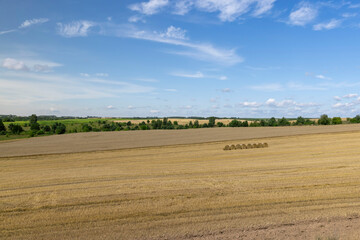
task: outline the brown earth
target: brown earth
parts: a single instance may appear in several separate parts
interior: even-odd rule
[[[345,124],[347,125],[323,126],[302,126],[280,127],[237,128],[222,128],[200,129],[174,130],[157,130],[135,131],[105,132],[100,132],[80,133],[31,138],[22,140],[4,141],[0,141],[0,157],[7,156],[35,155],[42,154],[67,153],[120,149],[171,145],[201,143],[257,138],[287,136],[307,134],[355,131],[360,131],[360,124]]]
[[[244,129],[218,129],[237,131],[237,135],[227,132],[232,140],[220,140],[226,137],[213,129],[203,129],[184,131],[146,131],[126,132],[127,141],[135,148],[114,150],[30,156],[32,152],[20,150],[13,154],[22,156],[4,157],[5,153],[0,158],[0,239],[325,239],[360,239],[360,233],[360,132],[357,125],[344,126],[289,128],[250,128],[252,135]],[[92,134],[77,134],[61,136],[29,139],[37,154],[43,148],[51,147],[51,141],[55,141],[59,149],[52,146],[51,151],[79,151],[69,143],[76,143],[75,136],[85,140]],[[224,144],[267,142],[270,148],[223,151]],[[97,134],[95,139],[116,140],[119,133]],[[6,146],[19,147],[28,140],[21,140],[2,144],[16,144]],[[245,139],[261,136],[257,129],[263,130],[262,134],[274,135],[255,140]],[[183,134],[176,143],[181,145],[171,145],[176,132]],[[61,146],[66,138],[71,150]],[[318,130],[321,134],[298,135]],[[166,146],[161,146],[160,136],[164,137]],[[144,141],[138,133],[149,134]],[[156,146],[144,147],[149,140]],[[215,141],[210,143],[200,143],[209,139]],[[186,145],[186,141],[201,141]],[[80,145],[83,151],[91,149]],[[42,139],[36,145],[32,141]],[[95,140],[89,143],[96,147]]]

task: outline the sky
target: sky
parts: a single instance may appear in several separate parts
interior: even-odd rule
[[[360,113],[360,1],[351,0],[317,1],[273,0],[151,0],[128,1],[92,0],[65,0],[59,1],[37,0],[0,0],[0,114],[78,116],[129,117],[202,116],[257,118],[268,117],[319,117],[322,113],[330,116],[353,117]]]

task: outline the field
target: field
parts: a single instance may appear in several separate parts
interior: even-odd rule
[[[176,131],[147,131],[69,134],[61,136],[41,137],[0,143],[0,238],[9,239],[360,239],[360,207],[360,127],[356,125],[320,126],[306,127],[199,129]],[[227,144],[252,143],[267,142],[270,148],[226,151],[221,150]]]

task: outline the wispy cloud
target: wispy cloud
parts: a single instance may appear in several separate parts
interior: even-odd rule
[[[37,19],[32,19],[26,20],[20,25],[19,25],[17,29],[13,29],[2,31],[0,31],[0,35],[1,35],[17,31],[24,28],[27,28],[33,25],[42,24],[47,22],[50,20],[47,18],[39,18]]]
[[[347,94],[342,97],[344,98],[354,98],[358,97],[358,94],[354,93],[349,93],[351,94]]]
[[[106,108],[106,109],[111,110],[117,109],[112,105],[108,105]]]
[[[219,13],[218,17],[221,21],[226,22],[231,22],[248,13],[254,17],[259,17],[265,14],[270,11],[273,7],[276,0],[228,0],[224,1],[218,0],[183,0],[175,1],[171,2],[167,0],[149,0],[151,1],[133,4],[129,6],[130,9],[138,12],[145,15],[151,15],[155,14],[159,12],[166,7],[170,6],[173,14],[182,15],[186,14],[193,9],[195,9],[199,11],[212,13],[213,12],[217,12]]]
[[[70,99],[92,99],[107,98],[111,97],[116,98],[123,94],[135,94],[152,92],[155,88],[120,81],[96,79],[90,78],[85,79],[62,75],[52,74],[43,74],[32,72],[25,72],[17,71],[15,72],[3,72],[0,78],[0,105],[27,104],[37,102],[62,101]]]
[[[129,8],[134,11],[147,15],[152,15],[158,13],[161,9],[169,4],[169,1],[167,0],[150,0],[147,2],[143,2],[130,5]]]
[[[332,80],[332,78],[319,74],[320,75],[315,75],[315,78],[326,80]]]
[[[217,79],[223,81],[227,80],[228,78],[228,77],[223,75],[221,76],[203,74],[201,71],[196,71],[198,72],[192,73],[178,72],[174,72],[170,73],[170,75],[178,77],[187,78],[198,78]]]
[[[13,30],[1,31],[0,30],[0,35],[6,34],[9,33],[14,32],[17,30],[15,29],[11,29]]]
[[[274,4],[276,0],[230,0],[226,1],[208,0],[195,1],[195,5],[197,9],[207,12],[219,12],[219,19],[222,21],[233,21],[253,9],[252,14],[254,16],[259,16],[267,12],[272,9]]]
[[[1,67],[11,70],[20,71],[24,71],[45,72],[51,72],[53,67],[59,67],[63,65],[56,63],[48,61],[34,60],[20,60],[12,58],[5,58],[2,63]]]
[[[229,88],[225,88],[220,91],[224,93],[229,93],[233,91]]]
[[[183,73],[173,72],[175,73],[171,73],[170,75],[178,77],[189,78],[203,78],[205,77],[203,73],[202,72],[190,73]]]
[[[206,43],[196,43],[189,40],[185,39],[174,38],[174,36],[156,32],[150,32],[142,30],[137,30],[133,29],[126,32],[117,33],[119,37],[126,37],[157,42],[186,48],[192,51],[173,51],[169,53],[187,56],[201,60],[206,61],[211,61],[227,65],[233,65],[237,63],[243,62],[243,58],[237,55],[234,49],[225,49],[217,48],[210,44]]]
[[[343,100],[340,98],[342,97],[337,96],[334,96],[334,100],[339,101]]]
[[[184,30],[178,27],[171,26],[167,28],[166,32],[158,34],[162,37],[165,38],[180,39],[185,40],[186,38],[186,30]]]
[[[318,15],[318,11],[316,7],[313,5],[307,2],[301,2],[298,7],[295,10],[290,13],[288,23],[292,25],[300,26],[304,26],[309,23],[313,21],[317,16]]]
[[[18,70],[25,71],[29,71],[29,69],[25,64],[24,62],[16,60],[16,59],[11,58],[7,58],[3,61],[2,66],[3,67],[12,70]]]
[[[342,21],[337,19],[333,19],[328,22],[322,23],[321,23],[314,25],[313,28],[315,31],[328,30],[336,28],[340,26],[342,22]]]
[[[254,102],[244,101],[246,102],[241,102],[237,104],[238,106],[243,107],[258,107],[262,105],[262,104],[255,101]]]
[[[88,21],[83,21],[74,21],[70,23],[66,24],[61,23],[57,23],[58,27],[58,33],[62,36],[70,38],[71,37],[83,37],[87,36],[90,29],[96,25],[94,22]]]
[[[287,107],[291,106],[300,107],[312,107],[319,106],[319,104],[313,103],[299,103],[293,100],[287,100],[277,101],[273,98],[269,98],[265,103],[265,105],[272,107]]]
[[[49,21],[49,19],[45,18],[37,18],[39,19],[34,19],[26,20],[18,27],[21,28],[26,28],[36,24],[41,24],[45,23]]]

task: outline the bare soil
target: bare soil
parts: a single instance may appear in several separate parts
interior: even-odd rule
[[[78,133],[62,135],[56,135],[32,138],[21,140],[4,141],[0,142],[0,157],[30,155],[80,152],[109,150],[169,145],[186,144],[191,144],[232,140],[252,139],[261,138],[300,135],[306,134],[343,132],[360,131],[360,124],[350,124],[346,125],[326,126],[312,126],[270,127],[244,128],[221,128],[199,129],[175,130],[158,130],[107,132]]]

